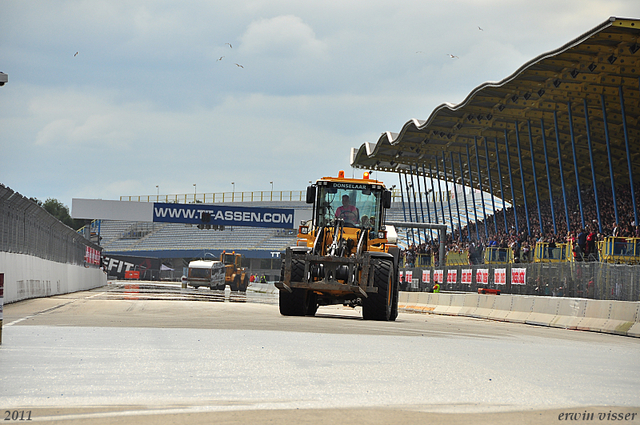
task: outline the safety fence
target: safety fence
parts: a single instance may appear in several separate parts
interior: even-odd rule
[[[99,246],[89,241],[72,229],[62,223],[34,202],[18,193],[0,184],[0,252],[29,255],[43,259],[67,264],[99,266]]]
[[[624,264],[614,264],[598,262],[570,262],[566,263],[539,263],[467,265],[428,268],[418,267],[401,269],[401,289],[409,291],[430,291],[437,281],[443,290],[469,292],[476,292],[482,288],[500,289],[504,294],[535,295],[629,301],[640,301],[640,267]]]

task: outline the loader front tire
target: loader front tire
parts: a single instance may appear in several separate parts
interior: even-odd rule
[[[279,305],[280,313],[285,316],[303,316],[308,315],[312,310],[314,314],[313,305],[310,309],[310,304],[315,302],[315,294],[306,289],[300,288],[292,288],[292,293],[282,289],[279,293]],[[303,282],[305,265],[304,260],[297,258],[292,259],[291,282]],[[280,279],[284,280],[284,261]]]
[[[398,300],[395,294],[397,290],[395,283],[395,279],[392,261],[386,261],[384,260],[377,263],[374,267],[374,285],[378,288],[378,293],[369,293],[367,298],[363,299],[363,317],[365,320],[394,321],[398,314],[394,312],[394,305]],[[395,310],[397,312],[397,306]]]

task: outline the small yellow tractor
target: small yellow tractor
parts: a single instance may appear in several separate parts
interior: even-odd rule
[[[220,256],[220,260],[225,266],[225,281],[232,291],[246,291],[249,284],[249,277],[246,268],[241,267],[241,254],[238,254],[234,251],[230,253],[223,251]]]

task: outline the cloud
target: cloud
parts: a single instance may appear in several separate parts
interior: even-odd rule
[[[131,116],[140,110],[140,105],[117,104],[112,100],[113,93],[97,92],[93,91],[89,94],[73,89],[62,90],[52,89],[39,92],[31,91],[32,96],[27,114],[36,122],[42,123],[33,142],[37,146],[53,145],[60,148],[71,147],[76,148],[94,146],[126,148],[132,140],[135,132],[131,127]]]
[[[313,57],[324,56],[327,52],[327,45],[322,41],[317,39],[313,29],[299,17],[291,15],[286,15],[267,19],[262,19],[252,22],[242,36],[240,50],[249,55],[266,56],[277,59],[290,59],[300,57]]]

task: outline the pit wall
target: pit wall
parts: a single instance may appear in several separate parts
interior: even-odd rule
[[[588,299],[513,295],[488,295],[469,293],[453,293],[399,292],[399,310],[409,312],[463,316],[494,320],[570,329],[585,330],[636,337],[640,337],[640,302],[597,300]]]
[[[0,273],[4,273],[4,305],[26,299],[51,296],[96,288],[107,284],[106,275],[103,271],[95,267],[87,267],[51,261],[28,255],[5,252],[0,252]]]

